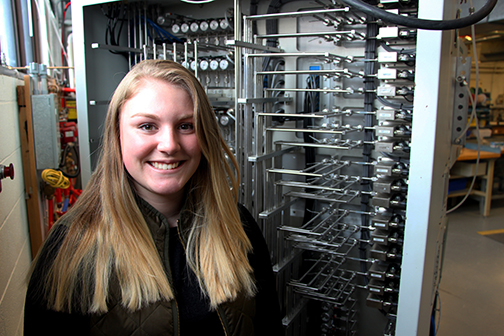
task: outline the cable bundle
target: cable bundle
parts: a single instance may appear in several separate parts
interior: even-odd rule
[[[41,176],[43,180],[51,186],[51,187],[56,188],[68,189],[70,186],[70,182],[68,178],[64,176],[62,172],[51,169],[44,169]]]

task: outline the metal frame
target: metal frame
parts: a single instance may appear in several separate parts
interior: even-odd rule
[[[457,55],[455,31],[432,31],[418,30],[414,108],[414,112],[409,183],[402,267],[396,333],[398,335],[429,335],[433,307],[440,278],[446,226],[446,199],[450,165],[450,157],[452,152],[451,133],[452,126],[453,96],[455,92]],[[419,5],[419,18],[440,19],[453,17],[452,6],[445,6],[445,1],[435,0],[420,0]]]

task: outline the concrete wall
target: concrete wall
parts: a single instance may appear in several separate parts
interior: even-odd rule
[[[25,278],[31,261],[31,252],[24,190],[22,156],[20,143],[16,86],[23,85],[22,81],[8,76],[0,75],[0,164],[6,165],[13,164],[15,172],[14,181],[9,178],[1,180],[3,190],[0,194],[0,336],[23,335],[23,322],[24,300],[26,288]]]

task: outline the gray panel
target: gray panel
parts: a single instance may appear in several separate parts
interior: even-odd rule
[[[53,94],[48,94],[46,95],[31,95],[32,114],[34,141],[36,164],[37,169],[44,169],[48,168],[53,169],[57,169],[59,165],[59,147],[58,149],[59,140],[58,117]]]

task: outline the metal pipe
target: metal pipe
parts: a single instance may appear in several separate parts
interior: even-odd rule
[[[0,7],[0,16],[3,20],[0,20],[0,30],[3,34],[0,34],[0,43],[2,47],[2,66],[4,62],[8,65],[18,67],[18,49],[16,37],[16,32],[15,27],[17,27],[13,14],[12,1],[10,0],[1,0]]]
[[[345,35],[346,36],[356,35],[360,38],[365,38],[364,36],[359,34],[354,30],[349,31],[340,31],[322,32],[290,33],[269,34],[257,35],[257,38],[289,38],[293,37],[297,38],[302,37],[317,37]]]
[[[359,73],[348,71],[348,69],[337,69],[333,70],[294,70],[272,71],[262,71],[256,72],[256,75],[268,75],[272,74],[285,75],[297,75],[301,74],[316,75],[331,75],[331,74],[335,75],[339,74],[346,75],[350,77],[359,77],[361,78],[365,76]]]
[[[127,44],[128,48],[133,48],[131,38],[131,29],[127,29]],[[129,10],[127,10],[127,27],[131,27],[131,11]],[[131,70],[132,66],[132,64],[131,53],[128,53],[128,62],[129,70]]]
[[[350,94],[356,92],[352,89],[324,89],[326,88],[320,89],[307,89],[287,88],[268,88],[263,90],[268,91],[282,91],[303,92],[311,92],[332,93],[346,93]]]
[[[195,73],[195,77],[198,78],[198,70],[199,66],[198,59],[198,41],[196,40],[193,42],[194,46],[194,59],[196,62]]]
[[[308,58],[315,57],[323,57],[328,59],[332,59],[343,60],[350,62],[361,57],[347,56],[342,56],[326,52],[321,53],[313,52],[315,53],[299,52],[294,53],[268,53],[248,54],[245,56],[250,57],[310,57]]]
[[[317,10],[305,11],[289,12],[279,13],[267,14],[255,15],[245,16],[244,19],[247,20],[272,19],[277,18],[293,17],[306,16],[311,16],[317,14],[322,14],[342,12],[349,12],[349,6],[344,8],[333,9]]]
[[[134,49],[138,49],[138,46],[139,44],[137,40],[137,29],[138,31],[137,23],[136,8],[136,4],[131,6],[134,8],[132,9],[133,15],[133,37],[134,43],[133,41],[134,46],[133,47]],[[134,60],[135,64],[138,63],[138,58],[137,60],[138,55],[136,53],[134,56]]]
[[[18,0],[19,5],[20,5],[22,21],[22,32],[23,36],[22,40],[24,45],[25,56],[25,60],[20,60],[22,64],[26,65],[33,62],[33,46],[32,39],[33,35],[32,31],[32,27],[31,1],[23,0]],[[3,18],[6,16],[0,16]]]
[[[332,130],[318,129],[308,129],[298,128],[300,129],[294,128],[266,128],[266,131],[280,131],[285,132],[314,133],[338,134],[341,134],[345,132],[343,131]]]
[[[145,44],[147,46],[149,46],[148,34],[147,19],[147,3],[145,2],[143,6],[144,12],[144,26]],[[147,60],[147,57],[146,58]]]

